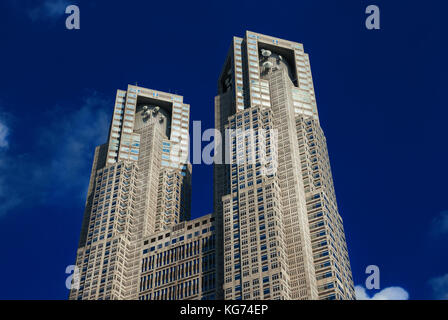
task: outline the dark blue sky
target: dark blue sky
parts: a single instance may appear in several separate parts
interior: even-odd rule
[[[81,7],[81,30],[65,30],[65,0],[34,1],[2,0],[0,9],[0,299],[67,299],[65,267],[74,263],[94,146],[105,142],[116,89],[126,89],[128,83],[180,94],[191,104],[191,120],[201,120],[203,129],[213,127],[213,103],[217,79],[233,35],[244,36],[245,29],[303,43],[310,57],[321,123],[326,133],[339,208],[344,221],[355,285],[363,285],[366,277],[364,271],[367,265],[378,265],[381,272],[381,289],[397,285],[408,291],[411,300],[448,297],[448,202],[447,97],[447,47],[446,5],[441,1],[218,1],[72,1]],[[194,165],[193,170],[193,217],[212,212],[212,166]],[[365,28],[365,8],[370,4],[379,5],[381,12],[381,30],[370,31]]]

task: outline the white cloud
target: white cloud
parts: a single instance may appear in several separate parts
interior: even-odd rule
[[[43,127],[35,128],[30,136],[30,140],[25,153],[3,153],[0,159],[0,215],[7,214],[12,208],[33,206],[45,203],[61,203],[61,205],[73,205],[83,203],[85,199],[90,173],[94,150],[96,146],[106,142],[109,125],[109,119],[112,112],[111,102],[94,95],[84,101],[82,107],[70,112],[70,108],[61,106],[48,113],[42,121]]]
[[[51,144],[54,153],[49,166],[59,181],[67,183],[68,180],[72,185],[78,183],[86,186],[88,181],[79,181],[79,175],[90,174],[90,168],[91,164],[89,160],[93,155],[95,146],[102,144],[106,142],[110,121],[110,116],[112,113],[111,103],[97,97],[91,97],[86,99],[84,105],[78,110],[67,115],[60,112],[55,114],[51,125],[44,128],[40,134],[39,145],[43,146]]]
[[[0,119],[0,149],[3,148],[7,148],[9,144],[8,139],[7,140],[9,133],[9,129]]]
[[[366,292],[365,288],[359,285],[358,285],[356,286],[355,287],[355,295],[357,300],[368,300],[370,299]]]
[[[48,19],[52,19],[56,18],[65,14],[65,9],[70,3],[66,0],[47,0],[40,5],[29,10],[28,14],[30,18],[34,21]]]
[[[446,210],[441,212],[438,216],[434,218],[431,224],[431,231],[433,235],[438,236],[439,236],[443,234],[448,234],[448,210]]]
[[[448,273],[442,276],[433,278],[429,280],[429,283],[432,288],[434,297],[437,299],[444,300],[448,300]]]
[[[400,287],[394,286],[385,288],[375,294],[371,298],[367,293],[365,288],[360,285],[356,285],[355,290],[356,300],[409,300],[409,295],[407,291]]]

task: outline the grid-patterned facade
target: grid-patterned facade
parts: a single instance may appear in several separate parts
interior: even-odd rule
[[[127,91],[118,90],[110,129],[108,142],[96,148],[89,186],[79,247],[77,253],[76,265],[80,272],[80,286],[71,290],[69,299],[138,299],[140,278],[142,248],[146,237],[152,234],[169,230],[172,226],[190,219],[191,166],[188,162],[189,105],[184,103],[181,96],[129,85]]]
[[[139,290],[139,300],[216,300],[216,229],[214,217],[210,214],[196,219],[178,224],[167,230],[152,235],[145,240],[142,253],[141,270]]]
[[[338,211],[325,137],[318,121],[301,116],[296,118],[302,172],[306,196],[307,209],[310,228],[318,289],[320,299],[353,299],[354,288],[342,219]]]
[[[308,55],[304,52],[301,44],[247,31],[245,38],[234,37],[218,83],[218,94],[215,99],[215,127],[226,137],[217,150],[214,172],[214,207],[222,232],[223,246],[217,250],[222,252],[224,263],[218,281],[223,282],[225,299],[354,299],[354,291],[341,217],[338,213],[324,135],[320,127]],[[256,136],[255,145],[247,140],[247,135],[238,136],[238,130],[255,132],[259,127],[270,131],[264,137]],[[269,162],[275,163],[275,168],[265,171]],[[277,147],[274,151],[271,147],[272,143]]]

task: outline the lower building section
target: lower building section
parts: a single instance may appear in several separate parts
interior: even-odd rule
[[[268,179],[264,182],[260,182],[257,186],[246,187],[240,190],[240,203],[236,193],[223,197],[224,219],[224,272],[225,276],[223,289],[225,300],[285,300],[290,299],[290,282],[287,270],[286,255],[284,251],[283,224],[280,215],[278,188],[275,179]]]
[[[215,218],[210,214],[187,222],[183,222],[168,229],[152,235],[144,239],[139,290],[139,300],[214,300],[218,295],[218,289],[216,275],[216,231]]]

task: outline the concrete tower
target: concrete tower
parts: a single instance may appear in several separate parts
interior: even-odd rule
[[[80,272],[80,286],[71,290],[69,299],[138,299],[143,249],[146,238],[151,235],[169,230],[174,226],[190,218],[191,166],[188,162],[189,105],[184,103],[181,96],[129,85],[127,91],[118,90],[107,143],[97,147],[95,152],[76,262]]]
[[[354,299],[354,290],[341,217],[338,212],[324,134],[320,127],[308,55],[304,52],[301,44],[247,31],[245,38],[234,37],[218,82],[218,94],[215,99],[215,126],[225,138],[217,149],[214,173],[214,209],[222,234],[217,235],[222,244],[217,250],[222,260],[223,269],[218,271],[218,280],[223,286],[225,299]]]

